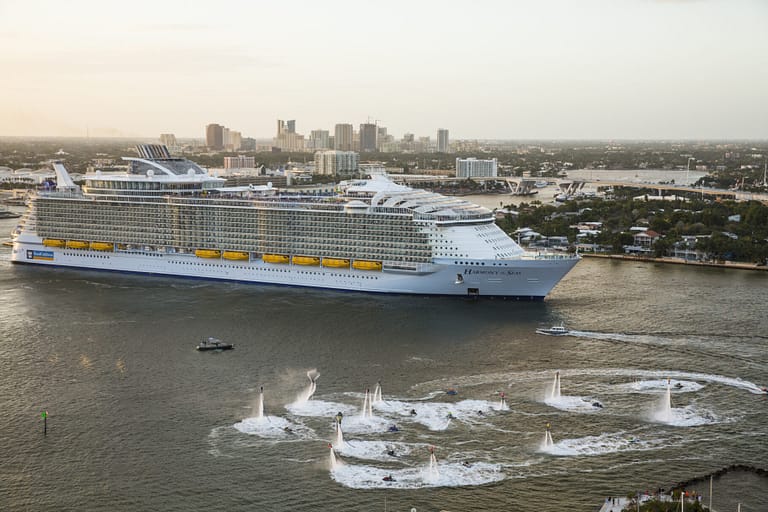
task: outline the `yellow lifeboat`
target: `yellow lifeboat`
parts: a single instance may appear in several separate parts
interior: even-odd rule
[[[234,260],[238,260],[240,261],[245,260],[249,260],[249,252],[233,251],[223,251],[223,259]]]
[[[65,246],[65,242],[64,240],[54,239],[44,239],[43,241],[43,245],[47,247],[63,247]]]
[[[277,263],[284,264],[289,262],[290,260],[289,256],[285,255],[277,254],[264,254],[262,258],[264,262],[269,263]]]
[[[66,242],[66,246],[67,248],[78,249],[85,249],[89,247],[89,243],[86,241],[72,240],[70,240]]]
[[[205,249],[196,249],[195,252],[195,256],[202,258],[221,258],[221,251],[217,250]]]
[[[293,256],[292,262],[297,265],[316,266],[320,265],[320,261],[321,261],[319,257],[301,256]]]
[[[352,265],[355,269],[362,270],[382,270],[382,263],[378,261],[362,260],[355,260]]]
[[[349,268],[350,264],[350,259],[327,258],[323,258],[322,263],[323,267],[340,268]]]
[[[114,249],[114,244],[106,242],[91,242],[90,244],[90,248],[94,250],[103,251],[113,251]]]

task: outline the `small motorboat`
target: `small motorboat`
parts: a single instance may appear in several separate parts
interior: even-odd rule
[[[554,336],[558,336],[567,335],[570,331],[562,325],[558,326],[554,326],[550,328],[537,328],[535,332],[538,334]]]
[[[455,388],[451,388],[447,390],[446,393],[448,395],[454,396],[458,394],[457,390],[453,389]]]
[[[198,344],[196,348],[199,351],[226,350],[234,349],[234,344],[227,343],[213,337],[210,337]]]

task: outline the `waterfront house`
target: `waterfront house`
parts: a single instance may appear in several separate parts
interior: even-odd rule
[[[651,249],[650,248],[661,236],[660,234],[652,230],[648,229],[648,230],[638,233],[633,236],[634,244],[636,246],[647,248]]]

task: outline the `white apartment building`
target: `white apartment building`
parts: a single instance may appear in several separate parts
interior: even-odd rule
[[[335,175],[339,173],[349,173],[358,171],[359,158],[359,154],[351,151],[345,151],[329,150],[327,151],[319,151],[315,153],[315,173],[323,175]]]
[[[462,178],[481,177],[496,177],[498,167],[496,158],[489,160],[479,160],[475,158],[468,158],[466,159],[456,158],[456,177]]]
[[[237,156],[233,157],[224,157],[224,169],[235,169],[254,168],[256,164],[255,157],[243,156]]]

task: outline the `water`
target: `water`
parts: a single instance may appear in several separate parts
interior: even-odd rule
[[[8,247],[0,249],[0,385],[3,413],[0,417],[0,508],[4,510],[385,510],[441,510],[593,510],[609,495],[662,487],[736,463],[765,467],[768,456],[768,398],[759,387],[768,384],[768,320],[765,314],[768,274],[584,259],[543,303],[372,295],[11,266]],[[768,510],[767,480],[750,475],[715,482],[715,504],[721,509]],[[207,335],[237,344],[234,351],[201,353],[193,349]],[[575,331],[571,336],[547,337],[534,334],[534,328],[562,323]],[[671,416],[664,421],[653,418],[666,398],[668,378]],[[553,378],[560,371],[560,399],[552,400]],[[48,436],[42,436],[42,410],[48,410]],[[333,427],[341,411],[344,435]],[[552,443],[541,447],[549,423]]]

